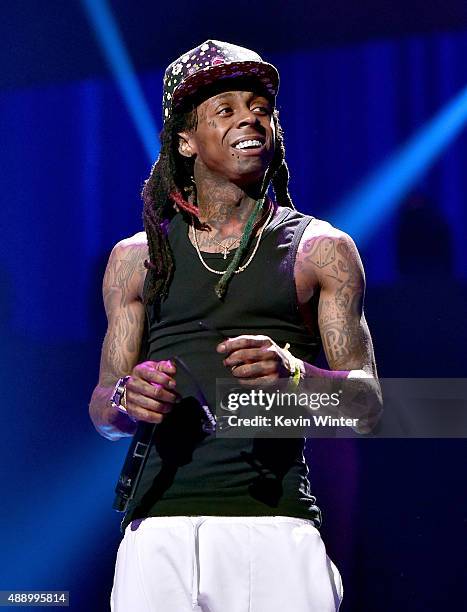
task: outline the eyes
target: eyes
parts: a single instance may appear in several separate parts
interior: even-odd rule
[[[250,110],[256,114],[263,116],[271,115],[272,111],[268,103],[254,101],[250,106]],[[222,103],[216,110],[216,115],[223,117],[227,117],[232,115],[236,111],[233,107],[227,103]]]

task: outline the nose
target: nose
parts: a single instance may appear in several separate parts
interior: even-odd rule
[[[249,107],[245,107],[239,117],[238,122],[238,127],[243,127],[249,125],[254,125],[259,123],[259,119],[258,115],[253,112]]]

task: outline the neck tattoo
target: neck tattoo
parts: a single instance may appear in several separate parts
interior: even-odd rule
[[[256,237],[256,242],[253,251],[248,259],[245,263],[234,270],[234,274],[238,274],[244,271],[252,261],[258,249],[263,233],[270,221],[273,215],[274,207],[271,205],[266,219]],[[191,226],[193,236],[194,246],[200,261],[207,270],[218,275],[223,275],[226,270],[220,271],[216,270],[207,265],[202,256],[201,253],[197,238],[196,231],[193,220]],[[224,250],[224,260],[227,256],[227,251]],[[238,237],[235,242],[241,239]],[[222,244],[223,249],[227,249]],[[228,245],[230,250],[232,245]]]

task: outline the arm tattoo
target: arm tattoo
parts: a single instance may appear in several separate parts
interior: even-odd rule
[[[101,380],[113,381],[120,376],[130,373],[135,364],[138,357],[144,323],[144,308],[139,298],[136,287],[141,286],[145,271],[144,264],[145,255],[142,249],[132,248],[115,252],[114,256],[110,258],[104,278],[103,289],[103,296],[109,323],[103,345],[101,363]]]
[[[108,264],[104,278],[104,289],[103,291],[104,303],[107,303],[107,299],[113,291],[118,290],[121,294],[122,303],[126,299],[130,284],[134,279],[135,274],[145,274],[144,262],[145,256],[141,249],[135,248],[123,254]]]
[[[303,248],[303,252],[307,254],[304,258],[305,261],[313,264],[319,268],[322,268],[330,264],[334,263],[336,255],[335,254],[335,245],[333,239],[326,237],[319,237],[319,238],[306,241]]]
[[[348,245],[345,241],[332,239],[327,237],[320,237],[306,245],[309,253],[304,259],[309,263],[319,269],[320,276],[331,280],[324,282],[324,290],[319,303],[318,316],[320,332],[330,368],[344,370],[360,367],[365,351],[365,340],[362,333],[361,324],[361,319],[363,308],[363,283],[362,274]]]

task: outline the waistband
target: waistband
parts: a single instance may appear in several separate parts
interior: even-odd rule
[[[136,531],[143,523],[145,529],[150,528],[161,528],[189,523],[194,527],[198,527],[203,523],[208,522],[218,524],[266,525],[271,524],[287,523],[316,526],[313,519],[308,519],[297,517],[279,515],[275,516],[215,516],[210,515],[182,516],[161,516],[136,519],[130,522],[125,530]]]

